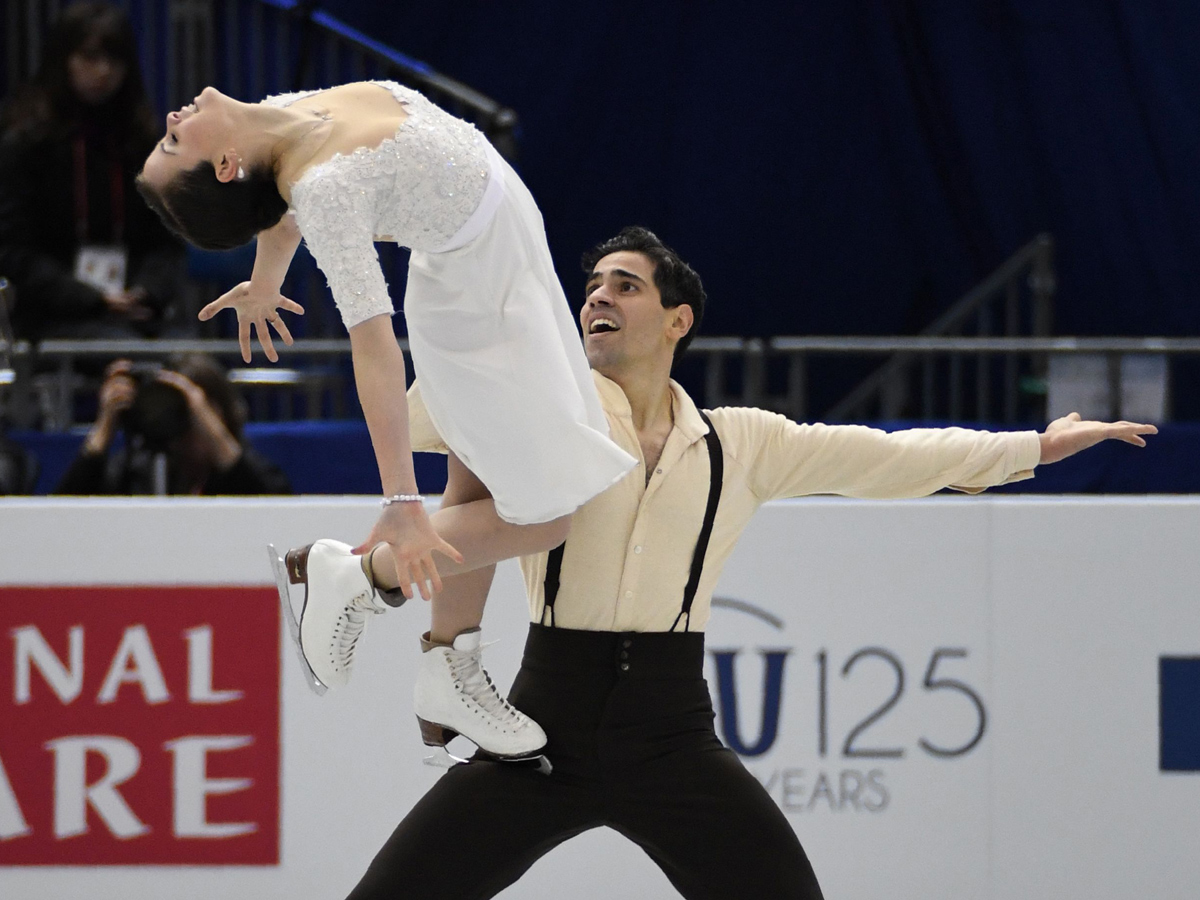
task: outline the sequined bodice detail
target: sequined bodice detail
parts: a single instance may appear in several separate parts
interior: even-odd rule
[[[393,82],[373,82],[390,90],[408,114],[394,136],[373,148],[361,148],[309,167],[292,187],[292,208],[302,236],[327,278],[347,327],[381,311],[384,300],[392,308],[372,241],[384,238],[416,250],[437,251],[449,243],[481,203],[490,174],[485,138],[472,124],[451,116],[417,92]],[[318,91],[271,96],[262,102],[285,107]]]

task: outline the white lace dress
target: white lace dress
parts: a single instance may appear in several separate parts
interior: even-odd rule
[[[473,126],[446,113],[418,93],[392,82],[375,82],[392,93],[409,114],[392,139],[310,167],[292,187],[292,208],[307,246],[326,277],[346,327],[394,310],[373,244],[389,239],[412,249],[404,305],[413,362],[430,417],[448,446],[488,487],[504,520],[524,524],[546,521],[569,513],[623,477],[637,462],[608,438],[608,429],[571,312],[554,271],[539,209],[517,175]],[[268,98],[264,102],[283,107],[317,91]]]

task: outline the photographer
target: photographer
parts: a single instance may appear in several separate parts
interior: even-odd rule
[[[99,413],[76,458],[54,491],[55,495],[139,495],[143,494],[218,495],[290,494],[291,487],[283,471],[243,443],[244,404],[229,382],[223,369],[212,359],[200,354],[189,354],[167,369],[147,370],[122,359],[109,365],[99,396]],[[118,453],[108,454],[118,430],[124,431],[125,445]]]

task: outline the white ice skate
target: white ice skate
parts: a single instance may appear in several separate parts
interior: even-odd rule
[[[425,745],[441,748],[442,754],[425,759],[429,765],[448,766],[467,761],[450,755],[445,745],[459,734],[476,744],[488,757],[501,761],[530,763],[548,774],[550,770],[549,761],[539,753],[546,746],[547,736],[539,725],[507,702],[499,693],[480,662],[481,648],[479,629],[458,634],[451,646],[435,646],[423,653],[414,692],[414,704]]]
[[[364,572],[361,557],[353,554],[348,544],[322,538],[307,547],[291,550],[282,559],[273,546],[268,548],[279,594],[290,632],[299,652],[306,678],[314,691],[321,695],[329,688],[338,688],[347,685],[352,671],[355,647],[365,628],[368,615],[382,613],[388,608]],[[304,585],[304,596],[298,622],[291,602],[289,585]]]

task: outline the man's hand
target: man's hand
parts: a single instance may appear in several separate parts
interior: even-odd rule
[[[259,342],[270,362],[278,362],[279,357],[273,345],[268,326],[274,328],[286,345],[293,345],[293,337],[277,311],[283,309],[301,315],[305,312],[299,304],[283,296],[276,291],[265,291],[256,287],[252,280],[241,283],[202,309],[197,317],[205,322],[222,309],[231,308],[236,310],[238,317],[238,337],[243,359],[248,364],[251,360],[251,326],[256,331]]]
[[[1155,425],[1133,423],[1125,421],[1110,423],[1094,421],[1083,421],[1078,413],[1072,413],[1050,423],[1040,436],[1041,450],[1040,464],[1047,464],[1060,461],[1105,440],[1116,439],[1144,448],[1147,442],[1140,436],[1157,434]]]
[[[401,502],[386,506],[367,540],[353,550],[356,555],[368,552],[380,542],[387,543],[392,553],[400,588],[406,598],[411,599],[413,595],[412,585],[417,583],[422,599],[429,600],[442,590],[442,582],[432,555],[435,550],[459,563],[463,561],[461,554],[436,533],[422,505],[416,502]]]

